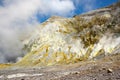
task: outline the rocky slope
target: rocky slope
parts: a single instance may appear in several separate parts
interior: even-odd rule
[[[77,15],[72,18],[66,18],[54,16],[50,18],[45,22],[40,25],[37,29],[33,36],[25,43],[25,45],[24,50],[25,48],[28,52],[28,53],[22,60],[15,64],[18,66],[42,66],[49,65],[64,64],[75,63],[80,61],[93,60],[99,59],[109,55],[114,54],[120,53],[120,2],[117,3],[112,5],[111,6],[96,10],[81,15]]]
[[[74,64],[60,65],[52,66],[40,67],[36,67],[28,68],[30,67],[18,68],[12,67],[11,69],[9,68],[4,70],[0,70],[0,80],[120,80],[120,65],[119,67],[120,63],[120,54],[116,54],[109,56],[105,56],[105,57],[96,61],[82,61]]]

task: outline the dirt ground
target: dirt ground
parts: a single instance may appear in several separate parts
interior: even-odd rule
[[[8,69],[4,69],[0,70],[0,80],[120,80],[120,53],[119,55],[117,54],[118,55],[113,55],[106,57],[105,58],[94,61],[86,61],[73,64],[65,65],[60,65],[44,67],[25,68],[18,68],[12,67]]]

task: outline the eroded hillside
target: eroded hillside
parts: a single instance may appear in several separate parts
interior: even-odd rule
[[[81,61],[89,60],[93,60],[97,59],[102,58],[109,55],[114,54],[120,53],[120,7],[120,3],[116,3],[111,6],[89,12],[85,14],[79,15],[77,15],[72,18],[65,18],[54,16],[49,19],[45,22],[40,25],[32,37],[27,41],[29,43],[25,43],[25,45],[24,50],[25,48],[28,52],[28,53],[22,60],[17,63],[16,64],[16,65],[27,66],[42,66],[47,65],[64,64],[75,63]]]

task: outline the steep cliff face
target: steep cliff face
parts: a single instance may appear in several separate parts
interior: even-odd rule
[[[38,66],[60,64],[66,64],[73,63],[81,61],[86,60],[98,59],[111,54],[115,54],[120,53],[120,3],[118,3],[111,5],[111,6],[89,12],[85,14],[79,15],[77,15],[72,18],[65,18],[54,16],[49,19],[45,22],[40,25],[37,29],[33,36],[29,39],[27,43],[25,43],[25,48],[23,48],[28,50],[28,54],[20,61],[17,63],[15,64],[19,65],[23,65],[26,66],[33,65]]]

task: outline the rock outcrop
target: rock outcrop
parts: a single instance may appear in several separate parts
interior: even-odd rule
[[[120,53],[120,3],[118,3],[111,5],[111,6],[96,10],[81,15],[77,15],[72,18],[66,18],[54,16],[50,18],[45,22],[41,24],[40,25],[37,29],[33,36],[28,40],[28,43],[26,43],[24,49],[25,49],[29,52],[28,53],[22,60],[17,63],[16,64],[16,65],[27,66],[42,66],[46,65],[65,64],[74,63],[85,60],[99,59],[100,58],[108,55]]]

